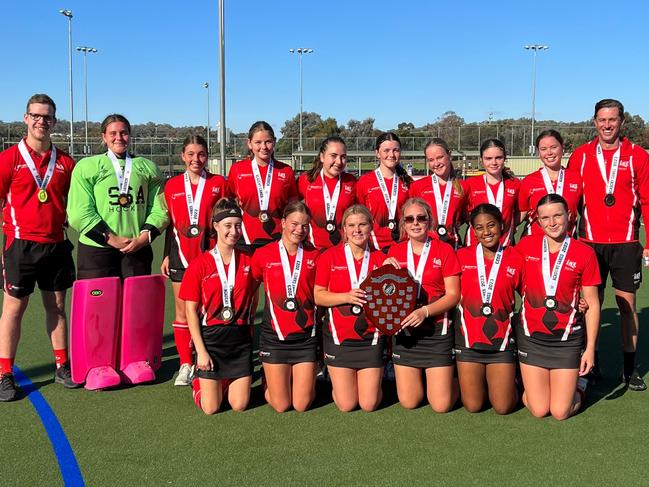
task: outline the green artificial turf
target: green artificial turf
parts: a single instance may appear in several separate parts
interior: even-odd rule
[[[189,388],[174,387],[172,379],[178,364],[169,323],[173,316],[173,297],[168,289],[163,363],[157,383],[108,391],[66,390],[52,382],[53,358],[44,330],[42,307],[36,293],[25,316],[17,365],[30,377],[57,415],[75,453],[87,485],[201,485],[449,485],[646,485],[649,392],[632,392],[620,389],[621,347],[617,314],[609,291],[602,319],[601,352],[605,381],[590,390],[586,410],[565,422],[533,418],[524,408],[502,418],[490,410],[472,415],[459,408],[446,415],[436,414],[426,406],[406,412],[395,402],[394,385],[387,383],[385,406],[375,413],[340,413],[331,402],[328,384],[319,384],[316,404],[310,412],[277,414],[265,402],[256,380],[250,410],[239,414],[229,410],[208,418],[195,408]],[[3,448],[0,457],[0,485],[62,485],[54,453],[38,417],[27,398],[14,403],[0,404],[0,436]],[[642,328],[639,358],[641,374],[648,372],[649,356],[645,339],[649,314],[643,308],[649,294],[643,285],[638,295]],[[155,242],[158,256],[161,241]]]

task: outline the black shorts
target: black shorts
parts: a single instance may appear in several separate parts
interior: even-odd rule
[[[493,351],[468,348],[460,346],[455,346],[455,357],[458,362],[465,362],[487,364],[516,364],[516,350],[512,349],[503,351],[497,350]]]
[[[2,274],[0,278],[3,288],[9,295],[18,298],[26,297],[33,293],[36,282],[42,291],[62,291],[71,287],[75,279],[75,270],[72,255],[73,246],[69,240],[53,243],[40,243],[27,240],[14,239],[9,247],[3,251],[2,260]]]
[[[325,334],[324,339],[324,356],[325,364],[329,367],[336,367],[356,369],[373,368],[379,368],[384,366],[385,360],[385,337],[380,336],[376,345],[372,345],[372,340],[366,340],[362,342],[356,342],[352,345],[343,343],[340,345],[336,345],[331,338]]]
[[[400,365],[425,369],[427,368],[449,366],[454,364],[454,355],[453,351],[454,339],[452,331],[444,335],[423,336],[414,329],[409,336],[404,330],[392,337],[392,360],[395,365]]]
[[[196,370],[196,376],[205,379],[235,379],[252,375],[253,368],[252,361],[252,340],[251,327],[244,325],[216,325],[201,327],[201,332],[204,343],[213,363],[213,370],[209,371],[201,370]]]
[[[260,339],[259,350],[259,355],[261,363],[276,364],[287,364],[291,365],[299,363],[310,362],[316,362],[317,358],[317,348],[318,340],[317,336],[311,336],[311,333],[306,334],[300,338],[282,341],[276,338],[274,339],[262,332]]]
[[[584,334],[572,335],[572,338],[567,341],[545,341],[526,336],[521,328],[518,328],[517,338],[518,358],[521,364],[531,365],[548,369],[579,369],[584,346]]]
[[[186,269],[184,268],[176,269],[178,268],[171,268],[170,266],[169,271],[169,278],[171,282],[177,283],[181,283],[185,273]]]
[[[110,247],[96,247],[79,243],[77,258],[77,273],[79,279],[89,279],[105,277],[119,277],[123,279],[128,277],[144,275],[150,275],[153,256],[151,245],[147,245],[136,252],[128,254],[123,254],[120,250]]]
[[[586,242],[595,250],[600,271],[601,280],[600,289],[605,289],[608,275],[611,275],[612,284],[615,289],[626,292],[635,293],[640,286],[642,279],[642,262],[643,246],[638,242],[632,242],[617,244],[603,244]]]

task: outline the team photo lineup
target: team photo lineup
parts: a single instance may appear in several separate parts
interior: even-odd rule
[[[590,385],[601,379],[598,339],[601,309],[609,275],[619,314],[623,362],[619,382],[633,392],[647,389],[636,363],[639,323],[635,304],[644,266],[649,265],[649,249],[640,242],[641,223],[649,219],[649,154],[623,135],[624,106],[616,99],[602,99],[594,105],[593,122],[597,135],[565,157],[561,132],[543,129],[534,140],[541,168],[519,180],[507,166],[507,146],[496,137],[480,141],[481,174],[461,179],[453,166],[451,149],[445,140],[431,137],[422,153],[430,175],[413,177],[401,164],[401,142],[394,132],[383,132],[375,140],[376,168],[357,177],[347,171],[347,146],[339,135],[324,138],[311,167],[297,176],[291,166],[274,158],[275,132],[266,121],[254,122],[247,135],[248,158],[232,164],[227,177],[208,172],[208,143],[200,134],[186,137],[179,155],[187,170],[165,181],[157,164],[130,151],[131,124],[123,114],[109,114],[100,125],[105,152],[75,161],[51,141],[57,106],[47,94],[34,94],[25,105],[26,137],[0,154],[0,200],[3,204],[2,313],[0,320],[0,402],[23,398],[13,374],[23,316],[38,284],[55,362],[54,381],[66,388],[105,389],[154,381],[161,362],[163,333],[172,330],[179,363],[173,384],[206,415],[216,414],[227,404],[235,411],[245,411],[250,402],[257,351],[264,399],[276,411],[307,411],[315,400],[317,380],[329,380],[333,402],[340,411],[375,411],[380,407],[386,380],[394,380],[400,406],[411,410],[426,404],[440,414],[461,406],[471,413],[490,408],[504,416],[523,406],[534,416],[564,420],[580,411]],[[175,303],[173,323],[164,325],[165,280],[170,281]],[[154,270],[153,240],[164,239],[162,266]],[[67,237],[68,227],[79,234],[76,252]],[[71,319],[66,316],[67,290],[73,288]],[[258,307],[263,312],[261,322],[254,322]]]

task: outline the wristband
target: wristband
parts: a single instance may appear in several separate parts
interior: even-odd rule
[[[140,235],[146,232],[147,234],[148,239],[148,243],[151,244],[152,240],[151,233],[151,231],[147,229],[145,229],[140,231]]]

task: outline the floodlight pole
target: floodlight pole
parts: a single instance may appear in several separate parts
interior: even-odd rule
[[[535,119],[535,103],[536,81],[536,59],[537,51],[540,51],[549,49],[548,45],[533,44],[531,45],[525,45],[524,49],[533,51],[533,63],[532,86],[532,102],[531,125],[531,136],[529,149],[530,155],[534,155],[535,153],[534,135]]]

